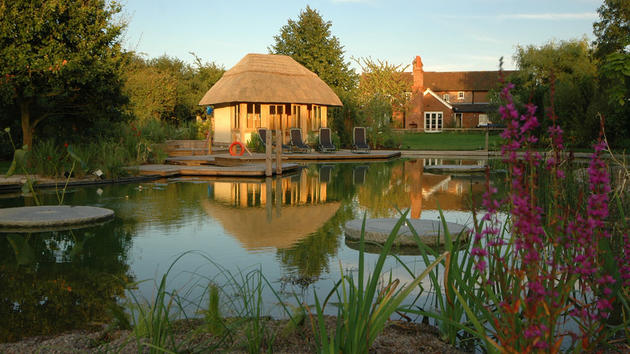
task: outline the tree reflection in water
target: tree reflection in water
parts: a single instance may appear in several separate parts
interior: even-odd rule
[[[109,322],[118,304],[117,300],[124,297],[125,285],[131,281],[127,255],[131,242],[132,234],[124,227],[120,218],[99,227],[70,231],[62,231],[32,234],[0,234],[0,319],[0,341],[15,341],[27,336],[53,334],[72,329],[83,328],[91,325]]]

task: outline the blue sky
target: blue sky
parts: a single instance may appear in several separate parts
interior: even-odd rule
[[[280,29],[290,19],[297,19],[300,11],[308,5],[319,11],[324,19],[332,22],[332,34],[338,37],[344,47],[346,59],[368,57],[405,65],[410,64],[416,55],[421,55],[426,71],[487,70],[497,69],[499,57],[505,56],[506,69],[514,68],[512,57],[517,45],[540,45],[552,40],[562,40],[586,37],[593,40],[592,24],[597,18],[596,12],[602,0],[452,0],[448,1],[356,0],[325,0],[317,1],[283,0],[240,1],[236,0],[123,0],[124,15],[129,24],[125,38],[125,48],[144,53],[150,58],[166,54],[192,63],[190,52],[194,52],[205,61],[213,61],[229,69],[248,53],[266,53]]]

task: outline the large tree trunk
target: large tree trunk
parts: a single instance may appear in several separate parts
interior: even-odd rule
[[[19,102],[21,114],[21,118],[23,138],[23,145],[28,145],[28,149],[32,149],[33,129],[34,128],[31,123],[31,117],[30,113],[29,100],[20,100]]]

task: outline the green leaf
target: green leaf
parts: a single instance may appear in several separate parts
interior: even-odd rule
[[[25,145],[23,149],[19,149],[15,150],[13,160],[8,171],[7,172],[6,176],[11,176],[16,173],[17,169],[20,168],[25,169],[28,149],[29,148]]]

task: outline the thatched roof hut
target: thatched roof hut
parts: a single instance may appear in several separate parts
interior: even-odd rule
[[[222,78],[211,87],[200,101],[198,105],[212,105],[235,102],[313,104],[328,106],[341,106],[342,104],[340,100],[330,87],[315,74],[288,56],[267,54],[248,54],[236,64],[236,65],[225,73]]]

